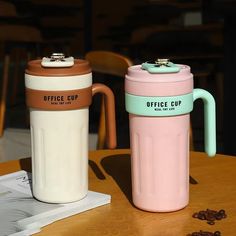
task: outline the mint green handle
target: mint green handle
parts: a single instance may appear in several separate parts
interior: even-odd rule
[[[193,101],[200,98],[203,100],[204,104],[204,130],[205,152],[211,157],[215,156],[216,152],[216,122],[215,105],[215,101],[213,97],[210,93],[205,90],[201,89],[194,89],[193,92]]]

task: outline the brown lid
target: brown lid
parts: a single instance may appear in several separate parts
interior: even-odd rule
[[[74,61],[74,65],[70,67],[43,67],[41,64],[41,59],[37,60],[33,60],[28,62],[27,67],[25,71],[26,74],[34,75],[39,76],[69,76],[86,74],[91,72],[91,68],[88,61],[80,59],[75,59]]]

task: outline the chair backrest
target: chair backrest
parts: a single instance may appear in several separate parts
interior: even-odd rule
[[[40,30],[39,31],[36,27],[25,25],[19,25],[7,24],[4,24],[0,25],[0,41],[11,41],[21,43],[27,43],[34,42],[34,43],[38,42],[39,43],[43,41],[42,36]]]
[[[17,13],[15,5],[10,2],[2,1],[0,1],[0,16],[3,17],[17,17]]]
[[[133,62],[127,57],[118,53],[109,51],[101,51],[97,50],[99,51],[92,51],[88,52],[85,56],[85,58],[90,64],[92,68],[92,71],[96,73],[100,73],[105,75],[109,75],[119,77],[124,80],[124,78],[128,68],[129,67],[133,65]],[[101,149],[105,148],[105,135],[106,131],[105,126],[105,116],[104,99],[102,99],[100,113],[100,117],[98,131],[98,136],[97,149]]]
[[[108,51],[91,51],[86,54],[85,58],[89,61],[92,68],[94,72],[98,72],[100,73],[124,77],[128,67],[133,65],[133,62],[127,57],[123,55],[114,52]]]

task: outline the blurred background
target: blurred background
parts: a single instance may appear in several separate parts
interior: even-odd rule
[[[217,106],[217,153],[236,155],[235,121],[233,113],[235,106],[234,88],[235,82],[234,75],[236,46],[235,21],[236,5],[235,1],[205,0],[123,0],[116,1],[102,0],[7,0],[0,0],[0,74],[1,86],[7,88],[6,92],[2,92],[1,96],[6,95],[6,102],[3,138],[11,139],[7,136],[14,129],[23,129],[27,134],[29,127],[28,111],[25,106],[24,83],[24,71],[27,61],[49,55],[53,52],[61,52],[75,57],[84,58],[86,53],[93,50],[106,50],[119,53],[129,58],[135,64],[139,64],[145,61],[160,58],[169,58],[173,63],[189,64],[194,75],[194,86],[208,90],[215,98]],[[127,114],[124,107],[123,90],[124,80],[110,79],[94,74],[94,82],[104,82],[112,88],[116,96],[116,100],[118,135],[118,148],[129,148],[128,125]],[[204,151],[204,132],[203,105],[201,101],[196,101],[191,117],[195,150]],[[90,110],[90,133],[97,133],[99,110],[98,100],[94,102]],[[6,146],[5,141],[0,141],[1,145]],[[3,82],[4,78],[9,78],[7,83]],[[28,140],[22,145],[29,146]],[[27,152],[21,155],[28,155]],[[10,144],[9,149],[13,149]]]

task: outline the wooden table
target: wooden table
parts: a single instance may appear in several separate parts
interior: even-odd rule
[[[99,207],[94,209],[65,219],[44,227],[40,233],[35,235],[64,235],[113,235],[140,235],[149,236],[153,235],[168,236],[183,236],[189,233],[202,230],[213,232],[217,230],[221,231],[222,236],[231,236],[236,235],[236,159],[232,156],[217,155],[213,158],[208,158],[204,153],[196,152],[191,152],[190,163],[190,176],[198,183],[190,184],[190,204],[184,209],[170,213],[152,213],[143,211],[136,208],[132,205],[130,175],[130,159],[129,150],[121,149],[119,150],[102,150],[90,152],[89,183],[89,189],[109,194],[113,197],[111,204]],[[215,210],[225,209],[227,218],[215,222],[215,225],[210,225],[206,222],[192,217],[193,213],[207,208]],[[30,158],[20,160],[12,161],[0,164],[0,175],[10,173],[22,169],[30,171]]]

